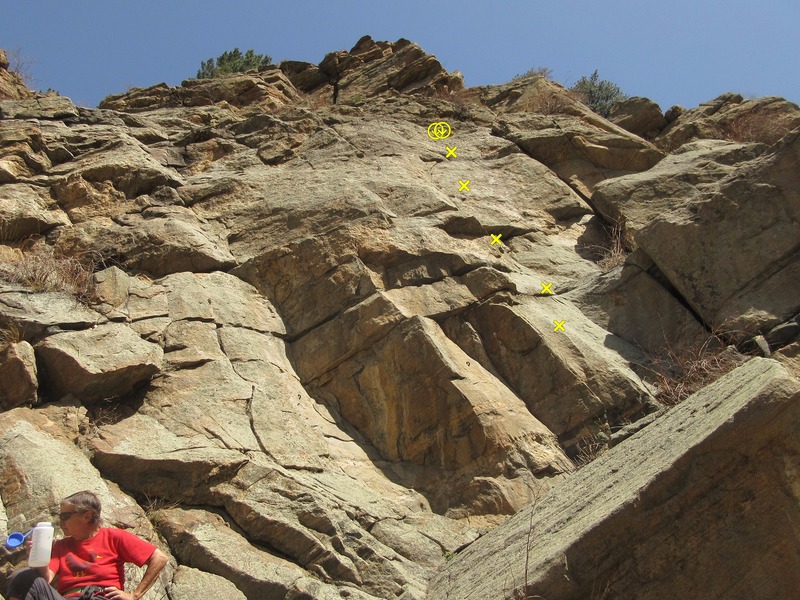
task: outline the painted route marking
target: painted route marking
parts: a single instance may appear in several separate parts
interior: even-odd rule
[[[459,180],[460,187],[459,192],[464,191],[465,191],[469,192],[470,190],[469,185],[471,180],[467,180],[465,181]]]
[[[554,332],[560,331],[565,332],[564,328],[563,328],[565,321],[566,320],[559,321],[555,320],[553,321],[555,325]]]
[[[541,282],[542,289],[541,293],[544,294],[553,294],[552,289],[551,291],[552,282],[548,283]]]
[[[490,234],[492,238],[492,241],[490,245],[495,245],[495,243],[500,244],[498,245],[503,245],[502,241],[500,239],[502,235],[503,234],[494,235],[496,234]]]
[[[433,122],[428,126],[427,133],[430,138],[434,140],[438,140],[445,139],[450,137],[452,131],[450,125],[446,122]]]
[[[457,151],[457,145],[452,148],[448,146],[446,146],[447,153],[446,158],[450,158],[452,156],[453,158],[457,158],[456,149]]]

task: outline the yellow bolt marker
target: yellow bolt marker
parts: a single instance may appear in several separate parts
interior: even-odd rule
[[[465,191],[469,192],[470,190],[469,185],[471,180],[467,180],[465,181],[459,180],[460,187],[459,192],[464,191]]]
[[[554,332],[560,331],[565,332],[564,328],[563,328],[565,321],[566,320],[559,321],[555,320],[553,321],[555,325]]]
[[[502,235],[503,234],[494,235],[496,234],[490,234],[492,238],[492,241],[490,245],[495,245],[495,243],[500,244],[498,245],[503,245],[502,241],[500,239]]]
[[[457,158],[456,149],[457,151],[457,145],[452,148],[448,146],[446,146],[447,153],[446,158],[450,158],[452,156],[453,158]]]
[[[439,140],[449,138],[452,132],[450,125],[446,122],[435,122],[428,125],[427,133],[430,138],[434,140]]]
[[[551,291],[552,282],[548,283],[541,282],[542,289],[541,293],[544,294],[553,294],[552,289]]]

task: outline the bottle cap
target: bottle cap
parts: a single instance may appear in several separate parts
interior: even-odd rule
[[[38,524],[37,522],[37,527],[52,527],[51,522],[39,522]]]

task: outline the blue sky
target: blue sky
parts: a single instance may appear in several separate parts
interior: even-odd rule
[[[235,0],[216,2],[208,0],[8,0],[0,3],[0,48],[19,51],[31,61],[29,67],[36,89],[53,88],[81,105],[93,107],[106,95],[165,81],[172,86],[195,75],[201,61],[237,47],[271,55],[276,62],[285,59],[319,62],[328,51],[350,49],[364,33],[378,40],[410,39],[438,57],[448,70],[461,70],[468,86],[502,83],[534,66],[549,66],[556,81],[569,85],[598,68],[601,78],[616,82],[627,94],[648,96],[665,110],[675,103],[690,107],[730,90],[749,96],[779,95],[800,104],[800,45],[796,28],[800,22],[800,0],[671,0],[663,3],[646,0],[495,0],[490,2],[434,0],[298,0],[282,2]]]

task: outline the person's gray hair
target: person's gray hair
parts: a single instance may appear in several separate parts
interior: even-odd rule
[[[91,523],[97,525],[101,525],[101,504],[99,499],[93,492],[84,490],[73,494],[65,498],[61,503],[69,503],[75,506],[80,512],[91,510],[93,513]]]

